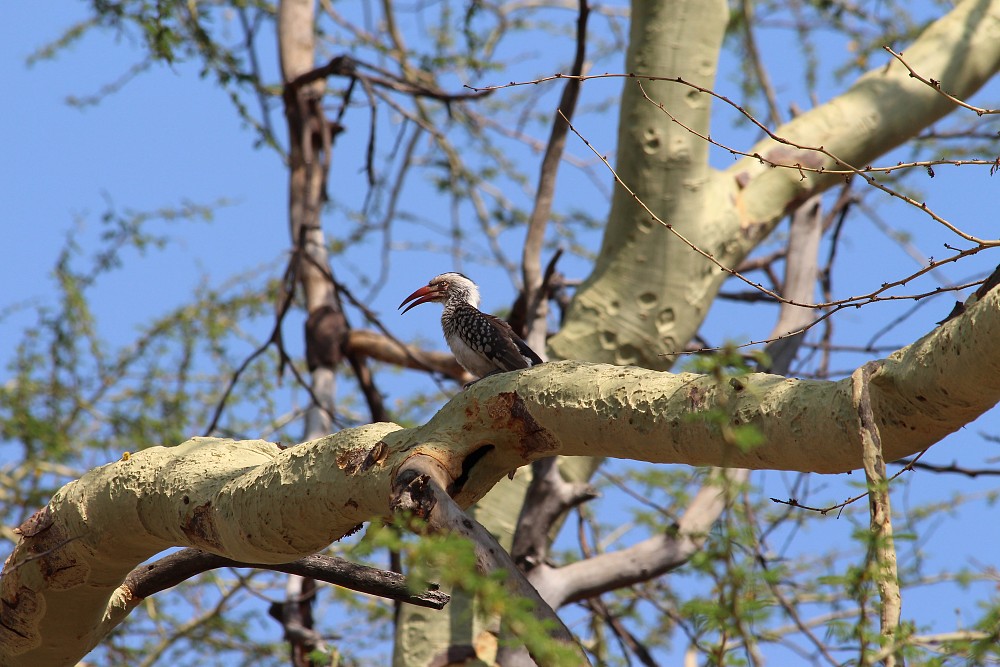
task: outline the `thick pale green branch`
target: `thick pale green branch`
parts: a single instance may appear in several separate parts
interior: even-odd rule
[[[283,450],[271,443],[197,438],[172,448],[153,447],[96,469],[60,490],[46,508],[21,527],[22,538],[4,569],[0,623],[0,665],[73,665],[139,603],[121,582],[142,561],[171,546],[193,546],[244,562],[284,563],[317,551],[371,519],[388,515],[394,481],[418,453],[422,466],[432,459],[448,482],[447,492],[464,508],[477,501],[506,473],[533,460],[552,455],[607,456],[652,462],[829,472],[853,470],[862,466],[860,437],[849,378],[839,382],[803,381],[759,373],[720,385],[713,377],[568,361],[484,379],[454,398],[424,426],[408,429],[385,423],[352,429]],[[995,289],[964,314],[881,362],[871,377],[871,402],[887,461],[921,451],[993,407],[1000,398],[1000,290]],[[766,442],[747,452],[727,443],[719,419],[735,425],[754,424]]]
[[[657,224],[621,187],[616,189],[601,251],[592,273],[577,293],[563,330],[550,339],[550,359],[578,358],[659,369],[669,368],[671,357],[661,355],[681,349],[699,328],[726,274]],[[658,217],[727,267],[735,267],[767,236],[784,215],[806,199],[844,178],[772,167],[754,158],[744,158],[725,171],[712,171],[707,164],[707,143],[678,125],[640,94],[636,80],[626,79],[618,137],[617,174]],[[823,148],[860,169],[930,125],[957,105],[910,76],[903,65],[886,54],[887,63],[860,77],[848,91],[775,130],[776,135],[804,146]],[[681,78],[712,89],[718,45],[729,17],[725,3],[633,0],[633,21],[626,67],[632,73]],[[1000,0],[965,0],[933,24],[902,53],[910,65],[961,99],[974,93],[1000,69]],[[709,135],[710,98],[680,84],[643,82],[649,97],[690,129]],[[836,166],[822,153],[799,149],[769,139],[750,149],[774,163],[830,168]]]
[[[800,145],[820,147],[853,166],[860,169],[959,107],[934,89],[912,77],[903,64],[885,54],[886,63],[864,74],[843,94],[774,130],[777,136]],[[972,95],[1000,70],[1000,0],[966,0],[933,24],[902,54],[909,65],[923,76],[940,82],[943,89],[961,99]],[[725,172],[745,185],[736,203],[745,217],[747,251],[767,234],[787,211],[807,196],[843,180],[843,176],[804,174],[792,169],[775,169],[755,158],[743,158]],[[799,163],[813,168],[844,169],[827,156],[813,151],[799,150],[767,138],[749,151],[781,164]]]
[[[704,261],[679,243],[621,188],[616,188],[601,248],[590,276],[577,293],[563,329],[549,340],[550,359],[583,359],[666,370],[671,362],[659,354],[678,351],[684,346],[705,314],[710,300],[687,290],[711,271]],[[708,165],[708,144],[679,125],[646,99],[634,79],[624,80],[617,140],[617,172],[639,198],[663,219],[675,225],[700,246],[713,249],[727,241],[728,230],[738,228],[726,182],[717,179]],[[625,66],[629,73],[681,77],[711,89],[730,12],[722,0],[674,2],[633,0],[629,44]],[[702,134],[710,131],[711,98],[670,82],[642,82],[648,94],[663,104],[686,126]]]

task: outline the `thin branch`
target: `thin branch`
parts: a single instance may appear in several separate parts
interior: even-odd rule
[[[929,292],[912,295],[900,295],[880,296],[890,289],[904,285],[920,276],[932,271],[943,264],[950,263],[978,253],[993,245],[981,244],[969,249],[958,251],[953,255],[942,260],[938,260],[906,277],[895,281],[883,283],[880,288],[867,294],[821,303],[805,303],[788,299],[751,280],[736,270],[721,263],[713,254],[702,249],[677,230],[672,224],[663,220],[650,209],[621,178],[604,155],[598,152],[589,141],[569,122],[569,128],[601,159],[612,174],[616,182],[650,215],[651,219],[664,227],[691,249],[705,258],[721,270],[769,296],[778,302],[790,305],[817,309],[864,305],[876,301],[910,299],[918,299],[942,292],[962,289],[981,283],[975,282],[968,285],[945,288],[938,288]],[[823,317],[829,317],[829,312]]]
[[[471,93],[448,93],[439,89],[404,79],[386,70],[346,55],[341,55],[333,58],[324,65],[299,75],[285,85],[289,88],[295,90],[316,81],[332,76],[355,77],[370,84],[416,97],[424,97],[445,102],[463,101],[481,98],[492,91],[475,91]],[[360,71],[362,68],[376,73],[370,74]]]
[[[851,497],[840,503],[822,508],[813,507],[805,505],[792,498],[785,500],[781,500],[773,497],[769,498],[772,502],[791,506],[825,515],[835,510],[841,510],[845,507],[869,495],[869,490],[865,492]],[[902,474],[911,471],[917,467],[916,463],[928,450],[923,450],[901,469],[888,479],[887,482],[891,482]]]
[[[870,173],[879,171],[887,173],[909,167],[925,167],[940,164],[972,164],[996,166],[998,160],[984,160],[958,161],[952,160],[917,162],[877,168],[869,166],[859,168],[836,156],[822,146],[808,146],[788,140],[776,134],[741,106],[725,96],[710,89],[687,81],[681,77],[667,77],[646,75],[605,73],[601,75],[585,75],[574,77],[581,81],[605,78],[625,78],[636,79],[644,97],[670,116],[672,121],[699,137],[734,154],[751,157],[771,166],[796,170],[805,178],[805,173],[844,175],[857,174],[870,185],[919,209],[960,237],[972,243],[988,247],[1000,246],[1000,239],[983,239],[964,232],[934,212],[923,202],[918,202],[910,197],[878,182]],[[822,167],[813,167],[799,163],[786,164],[769,160],[757,153],[749,153],[726,146],[686,126],[669,113],[662,104],[650,99],[640,81],[665,81],[681,84],[713,97],[727,104],[739,112],[776,142],[801,150],[824,155],[843,168],[839,170]],[[548,81],[573,77],[562,73],[523,82],[512,82],[502,85],[470,89],[478,91],[490,91],[511,86],[534,85]]]
[[[754,71],[768,105],[769,115],[772,123],[776,128],[782,123],[776,94],[766,69],[763,64],[761,55],[758,49],[753,29],[753,3],[748,0],[741,0],[740,9],[743,16],[742,26],[746,48]]]
[[[968,468],[958,465],[954,462],[949,465],[934,464],[921,462],[916,458],[905,458],[890,462],[895,465],[902,465],[907,469],[918,469],[936,473],[952,473],[961,475],[972,478],[976,478],[982,476],[1000,476],[1000,469],[990,468]]]
[[[948,93],[942,89],[940,81],[930,78],[925,78],[913,69],[901,55],[888,46],[881,47],[900,62],[908,71],[910,77],[916,79],[928,86],[953,103],[974,112],[979,116],[994,114],[1000,114],[1000,109],[989,109],[973,106],[954,96]]]
[[[525,323],[524,334],[529,345],[544,355],[545,327],[547,300],[542,288],[541,252],[554,198],[556,178],[565,147],[568,128],[568,119],[572,118],[578,101],[581,84],[579,79],[571,78],[566,81],[556,114],[553,118],[551,132],[540,169],[538,185],[533,208],[528,221],[528,228],[522,255],[523,287],[525,298]],[[579,9],[576,33],[576,50],[571,72],[575,76],[582,75],[586,54],[587,21],[589,14],[588,0],[579,0]]]
[[[316,554],[283,564],[269,564],[241,562],[196,549],[184,549],[151,563],[140,566],[131,572],[122,584],[135,598],[143,599],[172,587],[198,574],[222,567],[263,569],[312,578],[355,591],[427,608],[442,609],[450,599],[449,595],[438,590],[436,585],[431,583],[425,591],[412,591],[406,577],[396,573],[358,564],[339,558]]]
[[[273,327],[267,340],[247,356],[237,369],[233,372],[222,395],[217,402],[211,419],[204,432],[204,436],[209,436],[218,428],[218,424],[229,398],[239,379],[254,360],[262,354],[273,344],[279,354],[279,375],[286,366],[290,369],[298,384],[306,390],[314,404],[324,411],[333,423],[339,423],[335,415],[321,402],[311,386],[302,376],[284,348],[282,337],[282,328],[283,322],[294,300],[294,288],[298,272],[297,268],[300,249],[296,248],[292,253],[283,278],[284,291],[282,300],[278,307]]]

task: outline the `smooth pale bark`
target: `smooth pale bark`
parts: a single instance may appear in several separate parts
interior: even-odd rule
[[[864,75],[847,92],[775,129],[775,134],[788,141],[815,147],[819,146],[859,169],[959,107],[932,88],[910,76],[905,66],[886,53],[884,62]],[[929,26],[913,44],[906,46],[902,56],[921,75],[941,82],[942,89],[961,99],[969,97],[1000,70],[1000,0],[964,0],[946,15]],[[773,228],[794,202],[842,181],[845,176],[802,174],[793,169],[774,169],[749,156],[727,169],[725,174],[746,184],[737,199],[747,237],[738,244],[748,250]],[[810,151],[800,151],[767,138],[748,151],[783,164],[801,163],[816,168],[843,169],[826,156]],[[737,262],[745,255],[744,249],[734,249]]]
[[[645,581],[683,566],[703,545],[712,527],[733,496],[749,478],[749,470],[737,468],[713,469],[685,509],[675,526],[627,548],[608,552],[559,567],[552,567],[539,558],[534,562],[542,564],[530,571],[529,579],[549,605],[557,609],[567,603]],[[791,223],[783,284],[785,297],[798,302],[806,302],[814,292],[818,267],[818,253],[823,221],[818,196],[796,210]],[[777,323],[768,336],[774,340],[764,349],[770,360],[770,372],[787,373],[801,343],[802,335],[786,336],[789,332],[798,331],[812,322],[815,317],[814,310],[782,303]]]
[[[449,605],[439,612],[411,605],[404,605],[399,609],[392,663],[397,667],[432,664],[435,659],[450,648],[474,648],[478,653],[484,646],[486,654],[495,649],[498,621],[479,613],[475,599],[463,590],[445,590],[452,596]],[[509,552],[518,511],[531,476],[530,466],[518,470],[513,480],[503,478],[476,504],[467,508],[467,513],[497,539],[502,547]]]
[[[241,561],[268,563],[286,562],[318,551],[372,518],[388,516],[394,481],[413,457],[437,460],[456,502],[464,508],[481,499],[506,473],[535,459],[552,455],[607,456],[652,462],[841,473],[861,466],[861,443],[849,378],[839,382],[804,381],[757,373],[720,386],[713,377],[579,362],[560,362],[487,378],[451,400],[427,425],[409,429],[384,423],[351,429],[288,449],[264,442],[198,438],[174,447],[153,447],[96,469],[60,490],[48,506],[21,527],[23,536],[4,569],[0,664],[70,665],[87,653],[139,602],[121,583],[134,566],[169,546],[192,546]],[[882,361],[871,377],[871,402],[887,461],[923,450],[995,405],[1000,398],[1000,290],[995,289],[964,314]],[[755,424],[766,443],[748,452],[726,445],[717,422],[704,416],[721,407],[733,424]]]
[[[326,244],[320,218],[330,159],[332,139],[328,123],[320,107],[326,81],[321,79],[304,86],[296,86],[292,82],[315,67],[316,0],[280,0],[277,11],[278,46],[283,85],[283,100],[288,130],[288,205],[290,237],[297,277],[301,283],[308,314],[312,316],[326,309],[335,314],[334,321],[342,321],[342,308],[330,278]],[[292,648],[293,663],[300,664],[311,651],[324,649],[322,641],[313,631],[304,611],[314,598],[306,593],[309,586],[303,577],[291,574],[285,584],[286,598],[281,619]],[[304,423],[305,439],[313,439],[331,431],[335,409],[336,369],[330,365],[324,364],[311,369],[311,391],[314,398],[306,412]],[[290,628],[300,628],[305,634],[291,633]],[[317,344],[307,335],[307,346]],[[336,346],[341,341],[330,341]]]
[[[659,356],[680,349],[700,327],[709,306],[727,275],[662,228],[620,186],[615,193],[601,253],[593,272],[577,294],[563,330],[550,340],[550,359],[575,358],[667,369],[672,358]],[[675,124],[654,105],[644,100],[635,80],[626,80],[623,95],[617,169],[622,179],[652,211],[726,266],[735,267],[798,204],[844,177],[801,175],[797,170],[774,168],[748,157],[724,171],[710,170],[704,157],[708,144]],[[860,169],[957,107],[936,91],[910,77],[903,66],[886,53],[886,61],[862,77],[843,94],[774,130],[778,136],[809,146],[821,146]],[[902,53],[910,65],[924,75],[942,81],[943,88],[959,98],[969,97],[1000,69],[1000,0],[965,0],[933,24]],[[709,62],[687,50],[691,40],[666,35],[667,30],[700,30],[683,22],[665,27],[659,14],[677,3],[634,2],[628,71],[683,79],[710,88],[712,79],[699,77],[700,70],[715,71]],[[709,97],[681,84],[641,82],[648,94],[688,127],[707,135],[706,114],[697,113],[697,107],[708,107]],[[831,168],[830,160],[818,153],[796,149],[767,140],[750,149],[775,162]],[[725,3],[687,3],[693,12],[704,4],[705,21],[726,22]]]
[[[709,269],[704,260],[674,241],[667,230],[655,223],[628,194],[616,186],[601,249],[591,274],[577,292],[563,329],[549,341],[550,359],[581,359],[667,370],[672,361],[657,355],[681,349],[697,329],[715,295],[707,291]],[[622,93],[617,143],[617,173],[656,214],[676,225],[701,246],[713,250],[728,242],[727,236],[738,224],[735,210],[724,203],[732,200],[708,164],[708,143],[670,121],[667,115],[645,100],[634,80],[626,80]],[[629,73],[682,77],[708,89],[714,86],[718,60],[730,13],[724,0],[670,1],[636,0],[632,2],[631,28],[625,66]],[[710,132],[711,98],[670,82],[643,82],[646,92],[666,105],[681,122],[704,135]]]
[[[676,525],[662,534],[617,551],[602,553],[555,569],[544,564],[531,572],[529,579],[537,588],[540,595],[548,604],[557,609],[568,603],[589,598],[610,590],[632,585],[639,581],[646,581],[683,565],[702,547],[716,521],[729,502],[733,491],[747,480],[750,471],[743,469],[727,470],[704,483],[684,511]]]

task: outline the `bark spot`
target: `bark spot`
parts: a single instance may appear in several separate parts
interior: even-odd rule
[[[379,441],[368,453],[361,466],[361,472],[369,470],[376,465],[381,466],[387,458],[389,452],[389,448],[384,441]]]
[[[652,309],[658,303],[658,297],[654,292],[646,291],[638,295],[637,302],[640,309],[647,310]]]
[[[355,448],[342,451],[337,454],[336,465],[348,475],[354,476],[362,467],[371,453],[371,451],[360,448]]]
[[[26,537],[33,537],[50,528],[53,524],[53,520],[48,506],[38,510],[13,531],[16,534]]]
[[[77,559],[73,543],[82,536],[69,535],[61,525],[54,522],[50,510],[46,507],[36,512],[13,532],[23,535],[23,538],[5,564],[6,568],[19,567],[20,563],[36,562],[39,571],[51,588],[58,589],[72,588],[85,582],[90,570],[85,560]],[[2,594],[3,602],[8,605],[20,605],[21,596],[27,593],[28,589],[10,591],[5,588]],[[13,582],[16,578],[6,578],[3,580]]]
[[[210,500],[193,508],[193,509],[181,526],[182,531],[196,545],[200,547],[218,548],[220,541],[214,519],[214,511]]]
[[[523,459],[537,453],[547,453],[558,449],[558,441],[549,431],[540,425],[527,408],[522,398],[516,392],[504,392],[489,400],[487,409],[495,430],[510,433],[516,437],[519,454]]]
[[[647,128],[643,133],[643,151],[647,154],[655,154],[660,148],[661,142],[661,138],[659,130],[652,128]]]
[[[663,335],[673,327],[676,319],[674,308],[663,308],[657,314],[655,323],[658,333]]]
[[[696,410],[700,409],[703,405],[707,393],[702,388],[697,385],[692,385],[688,392],[688,398],[691,409]]]
[[[639,358],[639,353],[636,347],[630,344],[624,344],[619,347],[615,356],[617,365],[635,365]]]

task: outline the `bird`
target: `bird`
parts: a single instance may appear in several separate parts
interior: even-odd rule
[[[427,285],[418,289],[403,300],[398,309],[407,306],[402,315],[418,305],[433,302],[443,303],[442,327],[447,344],[461,366],[478,379],[494,374],[528,368],[542,363],[542,359],[516,334],[508,323],[497,317],[481,312],[478,308],[480,297],[478,286],[469,278],[459,272],[447,272],[432,278]]]

